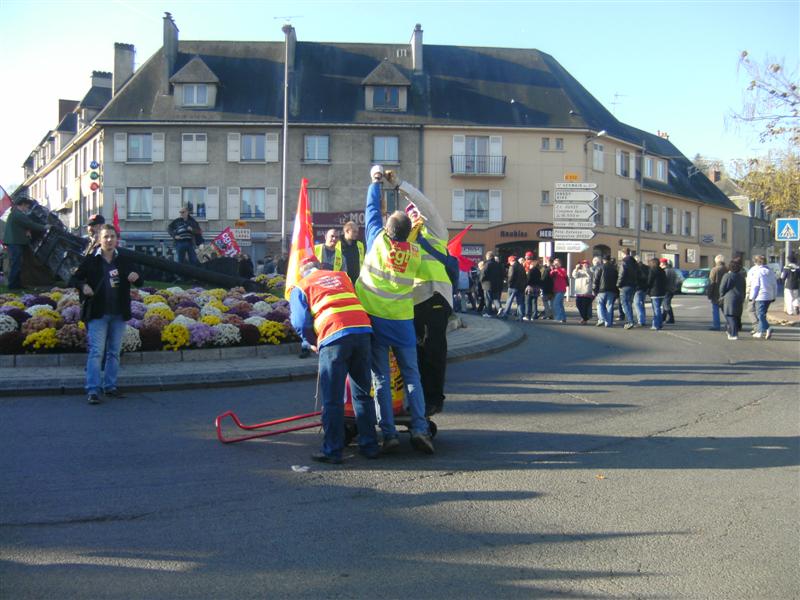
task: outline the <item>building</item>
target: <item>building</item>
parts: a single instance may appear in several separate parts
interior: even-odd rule
[[[106,87],[110,95],[97,113],[78,120],[72,139],[50,150],[40,145],[25,182],[34,196],[65,212],[71,226],[79,227],[90,208],[99,207],[108,218],[116,206],[127,243],[162,254],[171,252],[165,228],[182,205],[189,205],[209,238],[229,226],[240,230],[254,257],[279,250],[282,232],[290,235],[301,177],[308,179],[316,230],[363,218],[363,203],[370,165],[379,162],[398,171],[401,177],[423,189],[438,206],[453,234],[472,224],[464,243],[472,257],[494,248],[504,254],[528,249],[550,255],[557,182],[596,182],[598,195],[594,232],[582,257],[637,248],[644,257],[667,256],[682,268],[706,265],[718,253],[731,254],[732,213],[738,208],[701,173],[691,173],[691,162],[665,137],[638,130],[618,121],[550,56],[535,50],[424,45],[422,27],[415,26],[409,44],[361,44],[298,42],[293,28],[286,25],[284,42],[181,41],[173,18],[168,13],[163,20],[164,46],[133,72],[133,46],[116,43],[113,82]],[[97,197],[87,192],[85,155],[100,162],[101,184]],[[284,69],[288,74],[288,137],[283,139]],[[61,169],[64,177],[57,185],[47,174]],[[392,209],[397,199],[387,192],[386,205]],[[50,190],[67,190],[66,196],[54,198]]]

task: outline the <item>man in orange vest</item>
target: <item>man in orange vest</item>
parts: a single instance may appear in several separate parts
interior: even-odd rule
[[[371,382],[371,338],[372,330],[369,317],[356,296],[354,288],[346,272],[322,270],[316,258],[305,258],[301,264],[301,279],[290,293],[291,323],[304,342],[319,355],[319,386],[322,396],[322,417],[324,440],[321,451],[312,455],[314,461],[341,465],[344,446],[344,394],[346,376],[350,376],[360,453],[368,458],[378,458],[379,451],[375,427],[377,419],[374,403],[369,394]]]

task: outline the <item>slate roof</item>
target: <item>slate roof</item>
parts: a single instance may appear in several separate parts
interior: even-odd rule
[[[688,178],[689,161],[670,141],[621,123],[551,56],[537,50],[435,45],[424,45],[424,73],[413,72],[408,44],[368,44],[296,42],[294,72],[290,76],[290,122],[310,124],[384,124],[554,128],[599,131],[605,129],[609,136],[641,146],[644,140],[649,153],[670,159],[668,184],[645,179],[645,188],[685,197],[732,210],[737,207],[701,173]],[[251,122],[279,124],[282,120],[284,42],[180,41],[174,75],[196,72],[203,64],[220,81],[215,108],[185,110],[175,106],[172,98],[161,93],[164,69],[163,48],[155,53],[134,75],[98,116],[97,121]],[[364,111],[364,85],[374,81],[394,85],[409,85],[407,113]]]
[[[219,83],[219,79],[209,68],[199,56],[195,56],[184,66],[179,70],[169,79],[170,83]]]
[[[72,112],[64,115],[64,116],[54,131],[64,132],[75,133],[77,132],[77,113]]]
[[[77,108],[82,108],[101,109],[108,103],[112,96],[112,90],[108,87],[92,86],[80,102]]]

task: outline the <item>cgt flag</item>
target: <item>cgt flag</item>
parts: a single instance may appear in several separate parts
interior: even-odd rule
[[[285,298],[289,300],[291,289],[295,287],[300,278],[300,264],[304,258],[314,258],[313,223],[309,203],[307,189],[308,179],[302,178],[296,215],[294,225],[287,269],[285,291]]]

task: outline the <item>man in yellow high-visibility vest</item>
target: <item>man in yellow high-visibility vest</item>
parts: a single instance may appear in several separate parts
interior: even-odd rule
[[[340,249],[337,253],[337,247],[338,235],[336,229],[331,228],[326,231],[324,244],[316,244],[314,248],[314,252],[317,259],[325,270],[341,270],[341,254]],[[337,254],[339,259],[339,268],[335,268]]]

